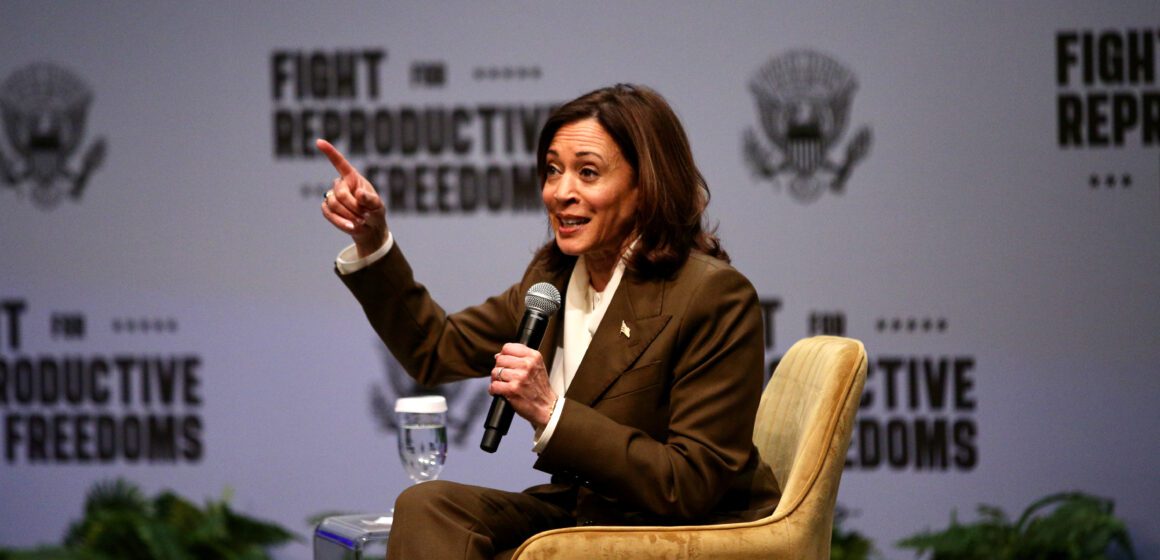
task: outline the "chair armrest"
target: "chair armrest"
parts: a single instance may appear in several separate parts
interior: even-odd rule
[[[582,560],[612,558],[654,559],[737,559],[754,557],[796,559],[813,557],[801,550],[804,535],[795,534],[789,530],[789,524],[783,516],[779,522],[773,516],[751,522],[698,526],[658,526],[640,527],[602,526],[562,528],[537,534],[525,541],[512,558],[516,560]]]

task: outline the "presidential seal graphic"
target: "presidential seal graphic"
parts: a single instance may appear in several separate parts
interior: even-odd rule
[[[857,83],[853,74],[831,57],[811,50],[794,50],[773,58],[756,72],[749,84],[756,101],[760,126],[767,142],[762,142],[752,127],[745,132],[744,151],[747,162],[758,177],[773,182],[776,188],[786,188],[792,197],[803,204],[813,202],[827,191],[841,195],[855,165],[868,154],[871,144],[871,130],[862,126],[846,145],[844,155],[838,162],[831,159],[830,153],[842,137],[847,127],[850,108]]]
[[[52,63],[38,62],[14,71],[0,86],[0,112],[3,116],[4,130],[10,150],[16,153],[13,161],[6,152],[0,149],[0,180],[3,186],[24,193],[23,186],[30,185],[28,192],[34,204],[44,210],[54,209],[64,198],[79,200],[91,175],[103,162],[106,142],[99,138],[88,146],[77,168],[69,163],[81,146],[87,115],[94,95],[88,86],[73,73]]]
[[[380,349],[385,371],[385,383],[372,385],[370,393],[370,408],[380,431],[393,432],[398,430],[394,409],[395,402],[398,398],[429,395],[442,395],[448,403],[447,424],[450,443],[459,447],[464,446],[472,428],[479,424],[491,401],[489,394],[470,382],[447,383],[433,388],[424,388],[414,381],[406,372],[401,365],[384,347]]]

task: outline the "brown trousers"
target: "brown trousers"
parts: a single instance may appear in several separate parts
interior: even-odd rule
[[[568,509],[532,495],[435,480],[411,486],[400,495],[395,504],[394,519],[388,543],[388,560],[415,560],[436,559],[440,560],[469,559],[488,560],[509,558],[525,539],[539,532],[556,528],[575,525],[575,520]]]

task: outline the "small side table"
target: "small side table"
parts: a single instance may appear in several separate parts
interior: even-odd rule
[[[325,518],[315,529],[313,541],[314,553],[313,560],[354,560],[373,559],[380,560],[386,557],[386,547],[392,523],[392,516],[380,514],[359,514]]]

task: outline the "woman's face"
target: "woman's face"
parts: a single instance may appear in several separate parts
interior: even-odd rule
[[[638,195],[635,173],[614,141],[593,117],[562,126],[553,138],[546,156],[547,173],[542,190],[542,196],[558,246],[563,253],[573,256],[585,255],[592,264],[613,262],[621,256],[633,231]]]

